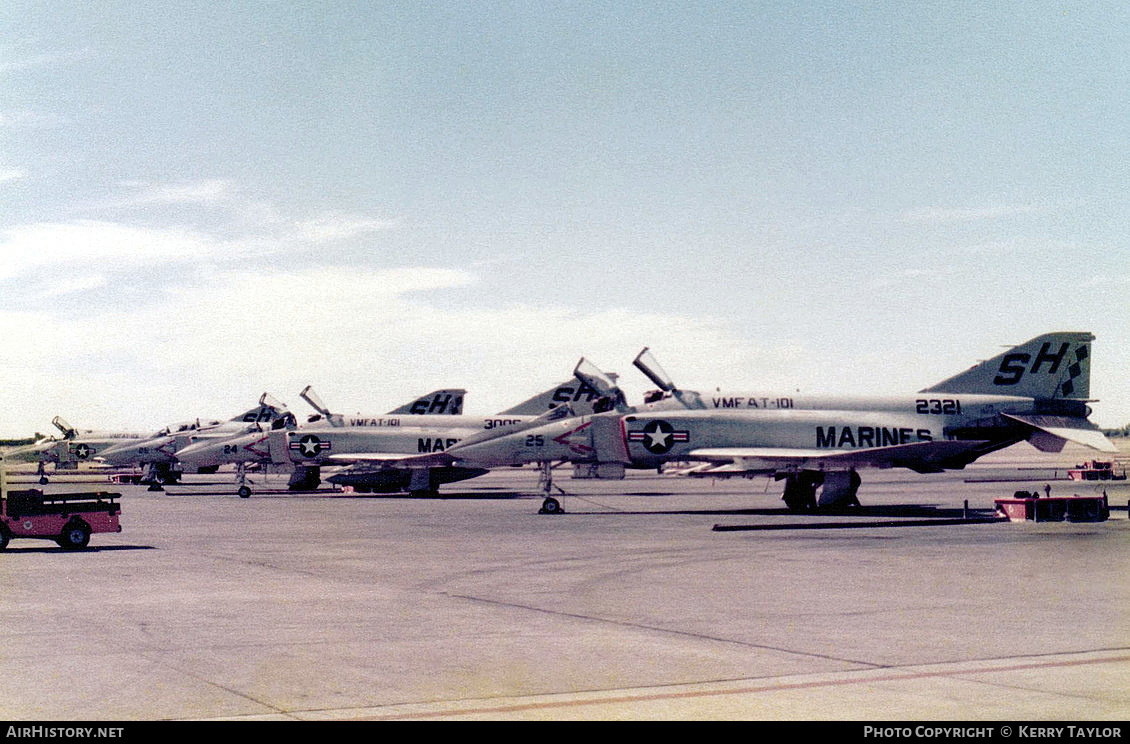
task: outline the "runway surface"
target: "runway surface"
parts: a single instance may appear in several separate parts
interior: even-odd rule
[[[251,499],[238,499],[226,476],[189,476],[188,484],[153,493],[140,486],[111,487],[122,493],[122,533],[94,535],[86,551],[67,552],[46,541],[14,540],[0,558],[0,720],[350,719],[617,719],[1122,721],[1130,717],[1130,488],[1127,481],[1063,481],[1065,467],[1093,456],[1082,448],[1044,456],[1023,443],[961,471],[924,477],[905,471],[863,471],[862,508],[848,515],[793,515],[783,509],[780,484],[763,479],[714,481],[635,472],[622,481],[571,480],[565,468],[556,475],[566,514],[541,516],[536,470],[507,470],[446,487],[438,499],[271,491],[286,479],[258,483]],[[993,500],[1049,484],[1054,495],[1108,493],[1113,515],[1104,523],[1012,523],[961,519],[992,516]],[[50,493],[109,487],[59,475],[46,488]]]

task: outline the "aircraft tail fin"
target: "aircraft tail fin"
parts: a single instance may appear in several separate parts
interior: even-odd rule
[[[1048,400],[1053,399],[1083,401],[1089,399],[1090,343],[1095,338],[1090,332],[1055,332],[1041,335],[945,380],[921,391],[925,393],[933,393],[1009,395]]]
[[[462,415],[464,397],[467,391],[463,389],[442,389],[434,391],[401,406],[389,412],[389,414],[410,415],[421,415],[425,414],[438,415]]]
[[[570,378],[548,389],[517,405],[500,412],[499,415],[516,415],[539,416],[550,410],[566,405],[571,406],[577,415],[591,414],[601,397],[601,392],[586,381]]]

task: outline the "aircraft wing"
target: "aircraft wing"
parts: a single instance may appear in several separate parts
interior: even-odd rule
[[[357,453],[337,454],[328,456],[327,460],[335,464],[357,464],[361,463],[380,464],[408,468],[440,467],[450,465],[458,459],[445,452],[437,452],[418,454],[371,452],[373,453]]]
[[[789,469],[799,470],[806,469],[814,470],[859,467],[891,468],[903,467],[920,472],[940,472],[947,468],[962,467],[969,461],[966,456],[987,444],[979,440],[946,440],[915,443],[885,447],[845,450],[789,448],[741,447],[706,448],[689,451],[686,459],[716,463],[717,467],[696,472],[702,474],[742,474],[769,473]]]

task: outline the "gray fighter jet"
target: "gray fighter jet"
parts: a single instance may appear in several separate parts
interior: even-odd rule
[[[56,416],[51,423],[60,430],[62,436],[42,439],[32,444],[10,449],[4,455],[9,462],[37,462],[40,483],[45,485],[48,481],[45,466],[50,463],[58,470],[75,470],[82,462],[91,462],[104,451],[113,447],[148,437],[151,433],[103,430],[77,429],[69,425],[62,417]]]
[[[346,466],[329,478],[329,482],[367,492],[391,493],[406,492],[416,495],[433,495],[440,485],[475,477],[488,471],[484,468],[456,466],[446,462],[398,467],[395,462],[422,453],[440,453],[464,438],[483,432],[511,431],[530,423],[546,412],[594,412],[601,395],[582,381],[570,379],[492,416],[461,415],[463,391],[436,391],[381,416],[345,416],[331,413],[307,388],[302,395],[320,414],[301,426],[265,428],[223,440],[213,440],[187,448],[178,453],[183,462],[197,466],[230,463],[294,467],[289,486],[292,490],[312,490],[320,484],[322,467]],[[460,405],[455,414],[438,404],[457,392]],[[238,494],[247,498],[252,492],[241,470]]]
[[[859,469],[901,467],[925,474],[961,468],[982,456],[1025,440],[1042,451],[1059,451],[1068,440],[1108,453],[1116,448],[1088,418],[1090,357],[1093,335],[1082,331],[1044,334],[912,395],[883,398],[808,397],[797,395],[704,395],[678,389],[644,349],[635,364],[661,388],[643,406],[566,419],[513,433],[459,442],[443,453],[453,466],[482,467],[566,461],[588,465],[595,477],[623,477],[625,468],[656,468],[675,460],[701,464],[696,474],[710,477],[768,475],[785,482],[783,500],[792,511],[858,504]],[[543,511],[560,511],[560,504],[547,493]],[[585,370],[578,364],[578,377],[585,378]]]
[[[269,447],[270,431],[299,429],[295,420],[292,416],[274,420],[269,424],[254,424],[234,434],[222,437],[210,436],[192,436],[187,446],[177,451],[177,458],[183,465],[200,469],[213,469],[229,463],[237,466],[238,494],[247,498],[251,492],[246,475],[247,466],[263,466],[273,463]],[[354,427],[376,426],[405,417],[426,416],[443,420],[462,413],[466,389],[444,389],[433,391],[379,416],[356,415],[352,416],[331,412],[309,385],[299,394],[317,413],[311,415],[301,428],[319,432],[325,428],[347,430]],[[321,482],[318,469],[300,464],[294,467],[289,485],[292,490],[313,490]],[[279,457],[279,465],[292,465],[290,458]]]
[[[102,451],[98,457],[105,464],[118,467],[141,467],[148,470],[143,481],[149,483],[156,489],[166,483],[175,483],[182,474],[175,468],[179,462],[177,452],[187,446],[194,436],[198,439],[210,437],[225,438],[259,425],[268,425],[280,419],[294,418],[283,404],[265,392],[259,399],[259,405],[228,420],[208,419],[197,419],[168,426],[142,440],[131,441]]]

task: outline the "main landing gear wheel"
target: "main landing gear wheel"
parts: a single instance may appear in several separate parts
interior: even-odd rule
[[[799,473],[777,474],[776,480],[784,479],[786,483],[782,499],[790,511],[796,513],[813,511],[817,508],[816,489],[825,481],[823,472],[803,471]]]
[[[540,514],[559,514],[564,512],[558,500],[552,497],[546,497],[539,511]]]
[[[250,487],[243,485],[238,488],[237,493],[239,497],[245,499],[250,497],[251,493]]]

